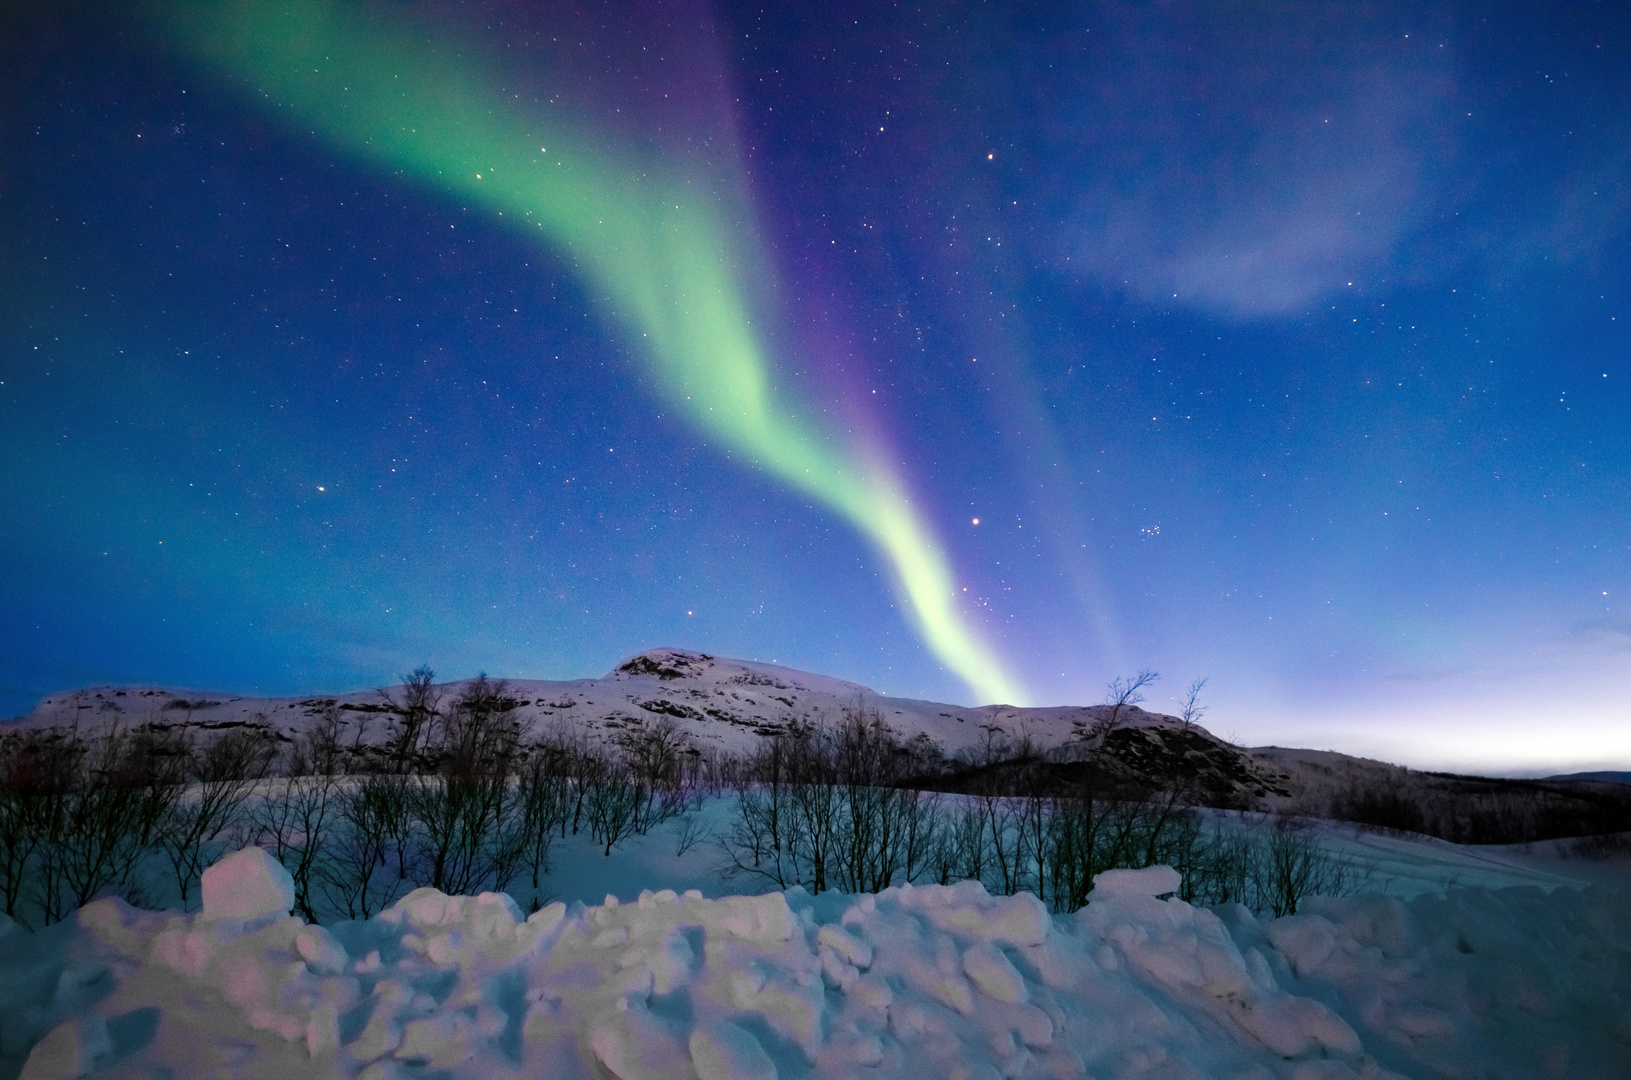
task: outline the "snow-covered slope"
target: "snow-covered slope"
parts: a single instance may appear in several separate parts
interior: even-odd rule
[[[1268,746],[1248,748],[1245,753],[1254,760],[1286,776],[1289,795],[1275,800],[1275,807],[1324,816],[1334,799],[1355,787],[1385,790],[1404,784],[1413,771],[1402,766],[1327,750]]]
[[[355,1077],[767,1080],[802,1078],[1250,1078],[1254,1080],[1380,1080],[1397,1077],[1624,1078],[1631,1055],[1631,925],[1623,917],[1626,896],[1601,890],[1453,890],[1448,897],[1315,899],[1297,916],[1261,921],[1239,907],[1209,911],[1159,897],[1179,884],[1169,867],[1106,872],[1080,913],[1054,917],[1031,896],[990,897],[979,884],[892,888],[876,895],[782,893],[717,899],[648,890],[632,903],[549,905],[526,920],[501,893],[461,899],[421,888],[373,920],[317,928],[287,915],[293,887],[276,861],[248,849],[211,868],[201,914],[149,913],[106,899],[38,935],[0,925],[0,1076]]]
[[[950,755],[980,743],[992,726],[1012,739],[1028,735],[1041,747],[1057,746],[1094,721],[1104,706],[1027,708],[999,705],[971,708],[884,696],[856,683],[773,665],[664,648],[637,655],[600,679],[560,681],[509,680],[506,685],[525,729],[537,735],[556,727],[577,728],[601,738],[657,717],[674,717],[699,746],[742,751],[793,722],[836,724],[846,709],[871,708],[906,739],[925,733]],[[165,687],[103,687],[53,694],[8,727],[69,726],[92,728],[113,722],[210,729],[245,723],[265,723],[284,736],[304,730],[329,706],[352,728],[367,726],[366,739],[382,739],[392,718],[379,690],[305,698],[256,698]],[[1122,710],[1122,727],[1176,727],[1179,720],[1133,707]],[[466,684],[454,683],[441,687],[444,701],[452,701]]]

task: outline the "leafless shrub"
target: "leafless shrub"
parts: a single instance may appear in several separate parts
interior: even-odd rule
[[[348,750],[342,743],[341,733],[344,725],[337,705],[330,704],[322,708],[316,720],[310,727],[296,735],[289,750],[287,776],[319,775],[331,777],[344,770]],[[363,712],[363,720],[359,722],[355,738],[360,742],[369,714]]]
[[[580,732],[573,740],[566,744],[568,755],[566,759],[573,787],[571,822],[572,835],[576,835],[584,821],[589,795],[608,768],[609,763],[604,757],[589,748]],[[564,819],[562,825],[562,837],[566,836]]]
[[[1047,899],[1056,910],[1071,911],[1085,903],[1095,875],[1109,869],[1166,864],[1177,865],[1188,861],[1193,844],[1194,813],[1161,797],[1111,799],[1058,799],[1051,807],[1043,860],[1051,890]]]
[[[677,784],[681,779],[683,763],[690,748],[690,740],[672,717],[662,716],[634,730],[621,733],[617,739],[625,764],[633,777],[652,787]]]
[[[38,876],[44,846],[64,812],[65,804],[76,783],[87,748],[81,739],[52,731],[37,731],[7,736],[0,744],[0,893],[7,916],[23,922],[29,896],[43,884]]]
[[[686,734],[671,717],[661,717],[652,722],[622,733],[617,741],[621,756],[620,767],[608,770],[606,776],[620,775],[634,789],[627,794],[631,801],[632,818],[629,825],[633,833],[645,834],[652,828],[687,811],[693,805],[687,785],[699,757]]]
[[[1200,693],[1208,681],[1208,677],[1201,677],[1191,682],[1187,690],[1180,717],[1183,728],[1188,729],[1196,725],[1209,707],[1198,703]]]
[[[1194,904],[1240,903],[1256,911],[1281,916],[1295,914],[1306,898],[1317,895],[1350,895],[1369,884],[1373,869],[1333,855],[1321,842],[1310,822],[1282,815],[1269,823],[1263,820],[1240,830],[1216,827],[1210,840],[1196,845],[1186,876],[1183,897]]]
[[[296,910],[310,922],[318,922],[314,891],[318,883],[318,864],[325,851],[326,831],[334,816],[338,782],[332,775],[319,773],[311,777],[291,776],[275,781],[264,797],[251,803],[250,815],[256,831],[256,842],[270,847],[271,852],[289,871],[294,882]]]
[[[325,833],[321,858],[314,863],[314,877],[329,907],[350,919],[367,919],[390,904],[404,890],[407,883],[406,849],[403,843],[407,779],[393,775],[370,776],[348,788],[338,798],[337,828]]]
[[[535,911],[544,904],[543,882],[550,869],[549,857],[557,828],[561,829],[570,813],[573,797],[568,768],[568,751],[554,741],[541,741],[528,747],[516,779],[516,793],[510,811],[520,818],[513,835],[517,872],[523,875],[531,889],[527,911]]]
[[[1296,914],[1298,906],[1305,897],[1315,895],[1342,895],[1352,889],[1354,872],[1349,864],[1333,858],[1325,851],[1308,824],[1287,817],[1276,822],[1266,845],[1266,865],[1259,878],[1260,904],[1278,916]]]
[[[34,870],[35,900],[44,922],[55,922],[100,895],[112,892],[135,904],[146,898],[140,862],[156,840],[156,832],[181,789],[185,776],[186,747],[163,733],[131,732],[117,728],[84,741],[74,734],[63,786],[57,788],[43,808],[42,835]]]
[[[1019,822],[1020,806],[1014,798],[987,791],[975,797],[986,819],[986,831],[990,841],[986,849],[988,883],[994,891],[1007,895],[1019,892],[1028,884],[1025,870],[1024,833]]]
[[[967,806],[945,815],[935,834],[935,841],[931,855],[931,865],[939,884],[946,885],[964,879],[984,881],[991,845],[988,814],[982,805]]]
[[[768,739],[761,752],[734,773],[734,814],[730,828],[717,840],[726,860],[723,869],[725,873],[759,879],[783,890],[801,881],[800,829],[796,826],[792,795],[794,784],[790,758],[797,752],[791,739],[780,735]]]
[[[675,857],[683,857],[694,848],[703,843],[712,839],[714,835],[693,812],[683,815],[675,832]]]
[[[441,691],[434,682],[435,672],[427,665],[423,664],[405,676],[399,696],[383,689],[377,691],[383,703],[397,718],[397,730],[387,743],[387,757],[392,770],[402,775],[416,768],[418,756],[433,724],[440,716]]]
[[[903,777],[922,766],[923,748],[902,743],[876,710],[856,704],[833,732],[800,725],[772,739],[736,780],[736,815],[731,828],[720,839],[729,872],[762,878],[784,889],[796,883],[816,893],[834,887],[852,891],[877,891],[899,880],[913,881],[932,866],[945,849],[939,841],[938,796],[900,785]]]
[[[1209,905],[1238,903],[1260,911],[1260,843],[1251,835],[1241,831],[1227,831],[1216,825],[1208,841],[1197,846],[1185,861],[1181,896],[1189,903]]]
[[[503,682],[492,683],[482,676],[468,685],[441,721],[424,755],[436,765],[431,775],[416,778],[404,787],[407,811],[414,827],[419,856],[404,867],[418,882],[451,894],[470,893],[487,884],[497,891],[506,885],[520,857],[516,792],[509,781],[519,753],[519,728],[514,717],[515,704]]]
[[[643,806],[649,798],[649,790],[633,778],[622,762],[606,761],[592,775],[586,800],[586,813],[592,836],[604,849],[604,855],[609,856],[616,845],[638,831]]]

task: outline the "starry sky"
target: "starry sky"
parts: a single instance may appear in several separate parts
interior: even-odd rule
[[[1174,712],[1189,681],[1206,676],[1207,725],[1239,741],[1332,748],[1416,765],[1520,773],[1631,765],[1631,16],[1621,4],[748,4],[155,1],[124,7],[56,2],[9,8],[0,49],[0,715],[61,689],[113,681],[282,695],[377,686],[424,661],[445,677],[590,678],[657,644],[777,662],[907,696],[963,703],[1092,704],[1116,675],[1158,669],[1146,707]]]

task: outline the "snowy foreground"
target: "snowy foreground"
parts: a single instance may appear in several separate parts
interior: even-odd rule
[[[1450,890],[1448,897],[1315,899],[1297,916],[1261,921],[1240,907],[1212,912],[1158,897],[1179,884],[1168,867],[1103,873],[1086,909],[1054,917],[1029,895],[993,899],[977,884],[893,888],[875,896],[790,893],[712,899],[667,890],[601,906],[551,904],[525,920],[507,896],[451,897],[421,888],[373,920],[315,927],[287,915],[293,890],[284,868],[253,847],[230,856],[206,872],[200,914],[152,913],[104,899],[42,933],[0,929],[0,1076],[115,1076],[610,1077],[633,1078],[962,1077],[1564,1077],[1631,1077],[1631,926],[1624,894],[1603,889]]]

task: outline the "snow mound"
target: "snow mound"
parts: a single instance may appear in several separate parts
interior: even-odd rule
[[[876,895],[782,893],[712,899],[665,890],[596,906],[552,904],[525,919],[507,895],[455,897],[420,888],[373,920],[320,927],[282,916],[285,882],[249,851],[212,867],[201,916],[146,912],[106,899],[40,935],[0,925],[0,1076],[209,1075],[490,1078],[516,1076],[786,1080],[797,1077],[1213,1077],[1374,1080],[1403,1076],[1622,1077],[1631,1054],[1631,928],[1623,917],[1626,896],[1601,890],[1456,891],[1448,898],[1315,900],[1299,916],[1259,921],[1243,908],[1206,910],[1158,897],[1178,887],[1178,873],[1165,867],[1100,875],[1091,904],[1072,916],[1053,916],[1032,896],[992,897],[978,884],[892,888]]]
[[[204,871],[201,878],[201,896],[203,917],[211,920],[222,919],[249,920],[274,913],[286,914],[294,907],[295,891],[292,876],[282,864],[260,847],[248,847],[226,856]]]

